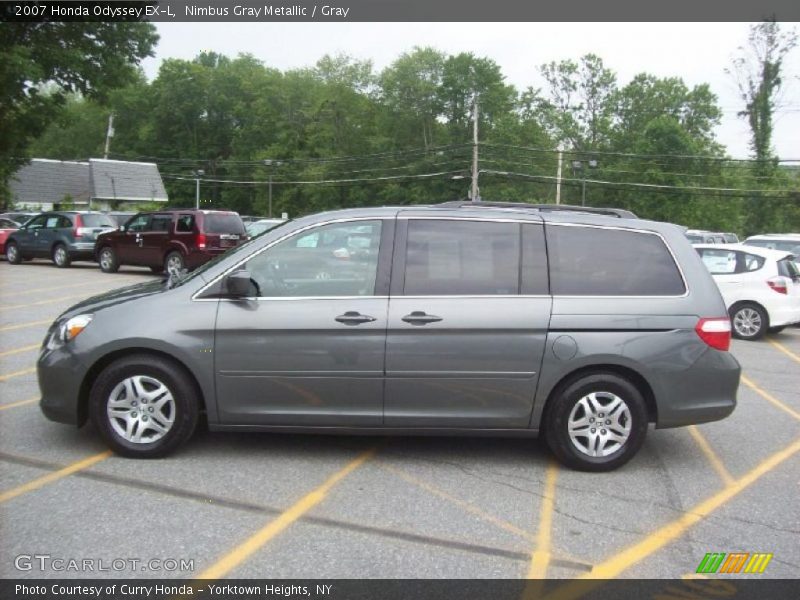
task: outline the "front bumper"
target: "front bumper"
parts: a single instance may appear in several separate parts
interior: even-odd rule
[[[85,422],[87,416],[80,411],[80,388],[86,374],[85,366],[64,346],[53,350],[43,349],[37,362],[37,377],[41,394],[40,407],[45,416],[52,421],[80,426]]]

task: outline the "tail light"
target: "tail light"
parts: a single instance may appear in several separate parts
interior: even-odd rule
[[[766,281],[767,285],[774,291],[781,294],[788,294],[788,285],[785,279],[781,277],[776,277]]]
[[[206,247],[206,241],[207,243],[206,235],[202,233],[201,233],[197,235],[196,240],[196,244],[199,249],[205,249]]]
[[[81,238],[83,234],[82,227],[83,223],[82,222],[81,215],[75,215],[75,220],[74,224],[75,226],[73,230],[73,234],[75,238]]]
[[[724,318],[701,318],[698,322],[695,328],[695,332],[707,345],[718,350],[726,351],[730,348],[731,334],[731,326],[730,319],[726,317]]]

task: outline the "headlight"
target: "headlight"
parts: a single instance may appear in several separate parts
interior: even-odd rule
[[[52,334],[47,344],[48,348],[52,349],[72,340],[76,337],[88,326],[94,316],[90,314],[83,314],[72,317],[60,324]]]

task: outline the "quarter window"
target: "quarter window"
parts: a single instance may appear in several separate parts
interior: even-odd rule
[[[245,265],[252,279],[258,285],[260,297],[313,297],[374,296],[381,234],[381,220],[331,224],[298,234],[279,243],[249,260]]]
[[[550,266],[551,289],[554,295],[617,296],[667,296],[682,295],[686,290],[680,272],[663,240],[658,235],[624,230],[574,226],[563,226],[553,225],[547,227],[547,243]]]
[[[408,224],[408,236],[406,252],[404,295],[510,295],[519,293],[520,269],[520,225],[515,223],[482,222],[450,220],[410,220]]]

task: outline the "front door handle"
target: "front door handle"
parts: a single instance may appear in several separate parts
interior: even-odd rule
[[[335,321],[348,325],[356,325],[369,322],[374,322],[376,318],[367,315],[363,315],[356,311],[348,311],[343,314],[335,317]]]
[[[433,315],[429,315],[423,311],[413,311],[413,312],[403,317],[402,316],[402,321],[415,325],[424,325],[430,323],[442,321],[442,317]]]

